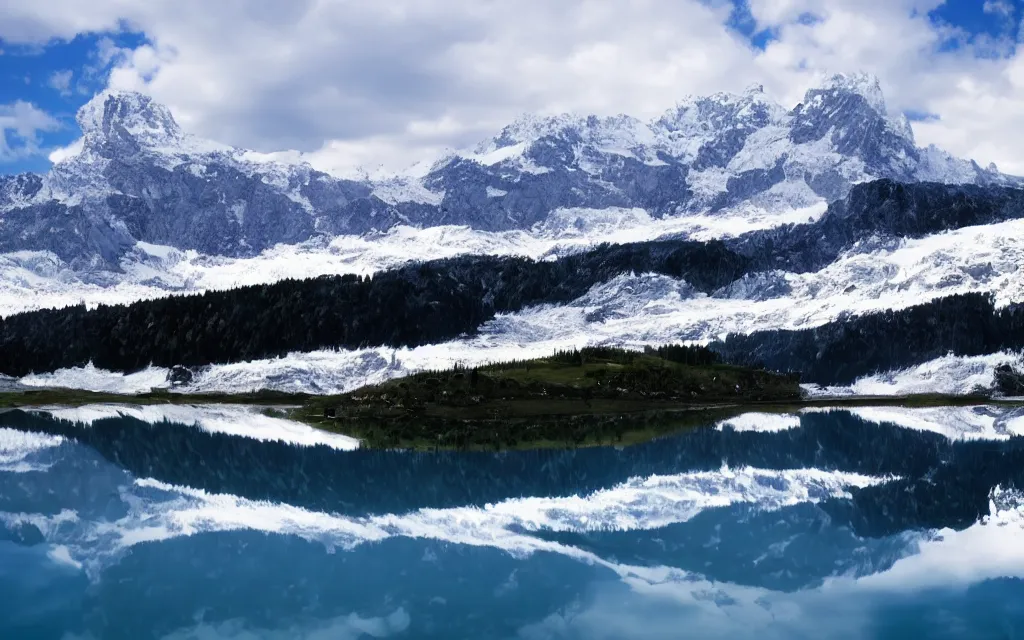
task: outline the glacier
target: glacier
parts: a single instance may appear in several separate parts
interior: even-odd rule
[[[33,460],[37,453],[60,446],[65,440],[62,436],[30,433],[4,427],[0,429],[0,472],[26,473],[45,470],[50,465]]]

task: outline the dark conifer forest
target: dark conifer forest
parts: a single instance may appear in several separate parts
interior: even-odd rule
[[[425,263],[367,277],[328,276],[307,280],[289,280],[231,290],[137,302],[126,306],[102,306],[89,311],[83,306],[18,314],[0,321],[0,373],[17,376],[92,363],[99,368],[129,372],[149,366],[195,366],[281,356],[293,351],[376,346],[413,346],[439,342],[470,333],[497,313],[515,311],[532,304],[567,302],[585,293],[592,286],[626,272],[655,272],[683,279],[707,293],[734,281],[748,270],[748,260],[728,250],[721,242],[668,241],[601,247],[587,253],[549,261],[493,257],[463,257]]]
[[[801,372],[804,380],[822,384],[849,384],[859,377],[886,370],[904,368],[950,354],[962,356],[982,355],[1004,350],[1024,349],[1024,305],[1012,305],[998,310],[991,295],[970,293],[938,299],[926,304],[904,309],[841,319],[815,328],[792,331],[773,330],[744,335],[733,335],[711,347],[733,364],[760,365],[775,370]]]
[[[1024,217],[1024,190],[1001,187],[928,183],[901,183],[890,180],[879,180],[855,186],[846,199],[834,202],[820,219],[810,223],[786,225],[747,233],[725,241],[728,247],[751,260],[751,269],[758,271],[776,269],[794,272],[811,272],[823,268],[859,243],[885,243],[902,238],[919,238],[932,234],[971,226],[991,224]]]

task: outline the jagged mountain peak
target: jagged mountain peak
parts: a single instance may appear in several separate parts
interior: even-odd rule
[[[707,96],[691,96],[682,100],[650,124],[650,128],[662,142],[663,149],[670,155],[683,161],[696,163],[698,168],[725,163],[741,149],[747,137],[753,132],[783,121],[787,116],[787,111],[767,96],[761,85],[753,85],[741,94],[721,92]]]
[[[180,141],[185,136],[168,107],[154,100],[149,96],[133,91],[108,90],[98,94],[78,111],[76,119],[87,139],[122,139],[129,138],[141,145],[156,146]]]
[[[802,103],[791,112],[798,117],[811,113],[814,118],[838,123],[852,119],[868,120],[877,119],[899,137],[904,138],[909,144],[914,145],[914,134],[909,121],[904,114],[890,115],[885,96],[878,77],[868,73],[859,72],[834,74],[817,87],[812,87],[806,92]]]
[[[214,143],[182,131],[170,110],[142,93],[106,90],[88,103],[78,114],[84,137],[64,150],[48,175],[0,181],[0,212],[4,212],[0,250],[54,250],[64,260],[92,260],[95,254],[114,265],[123,249],[137,240],[220,255],[248,255],[279,243],[299,243],[318,236],[386,231],[397,225],[462,225],[489,231],[532,228],[560,211],[639,210],[652,217],[743,211],[770,216],[844,198],[854,184],[881,178],[979,184],[1020,184],[1019,180],[934,149],[917,149],[907,120],[887,116],[879,82],[869,74],[836,75],[808,93],[809,100],[790,111],[771,99],[760,84],[740,92],[688,98],[652,122],[625,115],[527,115],[518,118],[475,148],[452,151],[398,175],[381,175],[353,181],[315,171],[299,154],[257,153]],[[76,206],[76,217],[62,213]]]
[[[864,98],[871,107],[880,114],[885,115],[887,111],[886,102],[879,78],[875,75],[863,72],[843,73],[834,74],[825,81],[818,91],[834,90],[859,95]]]
[[[942,182],[999,182],[1002,178],[951,156],[917,149],[909,122],[904,115],[889,116],[879,80],[870,73],[834,74],[807,92],[807,101],[790,110],[773,100],[758,83],[740,92],[687,97],[659,118],[647,123],[628,116],[528,115],[520,117],[473,149],[455,152],[429,169],[428,187],[453,202],[458,196],[476,202],[475,207],[496,210],[518,200],[517,183],[526,176],[526,184],[559,183],[553,195],[529,214],[532,222],[556,206],[639,206],[657,213],[717,211],[744,203],[770,210],[800,208],[843,197],[852,185],[880,177],[911,181],[925,177]],[[527,219],[517,211],[515,225]]]
[[[721,92],[705,96],[688,96],[651,123],[654,129],[672,132],[703,132],[735,127],[761,127],[784,116],[785,110],[767,96],[761,84],[750,85],[742,94]]]
[[[704,130],[738,126],[758,126],[781,121],[791,112],[771,98],[760,83],[750,84],[742,93],[719,92],[708,95],[689,95],[678,102],[652,123],[653,127],[673,131],[696,128]],[[880,116],[887,117],[886,103],[879,79],[873,75],[865,73],[840,74],[831,76],[818,86],[810,88],[806,93],[804,101],[796,110],[825,104],[829,93],[843,97],[858,96]],[[842,103],[829,105],[830,110],[848,110],[850,105]],[[895,127],[909,131],[909,125]],[[894,124],[899,125],[898,119],[893,119]]]
[[[552,115],[523,114],[502,129],[498,135],[480,145],[479,149],[501,148],[523,143],[530,143],[544,137],[563,135],[570,132],[585,138],[606,136],[611,132],[617,130],[634,130],[645,126],[639,119],[623,114],[611,116],[583,115],[575,113],[563,113]]]
[[[431,167],[430,172],[436,173],[457,159],[470,160],[487,167],[508,163],[527,173],[545,173],[556,168],[595,170],[594,159],[601,165],[608,156],[629,157],[645,162],[655,161],[651,147],[656,144],[656,136],[647,124],[637,118],[622,114],[611,116],[585,115],[565,113],[556,115],[523,115],[502,129],[496,136],[487,139],[472,148],[453,152]]]
[[[687,95],[677,102],[674,107],[668,109],[662,117],[671,113],[694,109],[705,108],[715,105],[741,105],[753,103],[774,103],[765,92],[763,85],[754,83],[740,93],[727,92],[723,91],[702,95],[691,94]]]
[[[818,148],[814,145],[824,144],[844,158],[864,162],[861,170],[849,165],[853,172],[846,176],[846,182],[856,182],[882,176],[903,180],[914,180],[920,163],[920,151],[916,146],[912,129],[904,116],[890,117],[878,77],[865,73],[833,75],[818,87],[807,90],[803,101],[790,112],[789,139],[793,144]],[[831,200],[839,195],[839,191],[831,189],[824,191]]]
[[[571,113],[566,113],[551,115],[542,115],[527,113],[523,113],[509,124],[502,128],[501,132],[493,138],[493,147],[500,148],[531,141],[546,135],[551,135],[567,127],[578,127],[585,121],[585,117]],[[488,146],[492,141],[486,141],[481,148]]]
[[[517,156],[539,140],[548,137],[564,138],[566,143],[627,156],[632,155],[650,162],[660,150],[684,163],[695,163],[698,170],[712,166],[722,166],[739,152],[751,134],[769,127],[796,130],[795,137],[801,142],[819,140],[834,131],[847,130],[846,141],[835,141],[843,146],[843,153],[860,156],[875,154],[875,150],[863,151],[852,144],[857,141],[878,142],[876,131],[887,131],[894,142],[886,143],[887,148],[901,148],[904,154],[913,154],[913,132],[905,116],[888,117],[879,79],[869,73],[835,74],[807,93],[806,102],[791,110],[782,106],[771,98],[760,83],[750,85],[740,93],[721,92],[702,96],[687,96],[658,118],[646,123],[627,115],[605,117],[570,113],[551,115],[525,114],[515,119],[495,136],[484,141],[471,150],[455,153],[451,157],[483,158],[485,164],[496,158],[504,159],[511,154]]]

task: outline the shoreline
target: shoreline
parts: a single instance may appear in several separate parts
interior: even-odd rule
[[[568,400],[553,400],[548,403],[553,411],[537,411],[545,405],[533,402],[517,411],[516,401],[507,401],[493,417],[471,417],[424,412],[396,416],[326,417],[321,409],[333,397],[263,392],[244,394],[183,394],[162,392],[131,395],[56,389],[41,389],[24,392],[0,392],[0,413],[13,410],[40,411],[96,405],[146,406],[151,405],[246,405],[265,415],[297,422],[322,431],[358,439],[361,447],[376,449],[486,451],[631,445],[733,418],[746,413],[787,414],[813,409],[842,409],[868,407],[934,408],[980,406],[1024,407],[1024,398],[1002,398],[977,395],[916,394],[901,396],[843,396],[780,400],[704,403],[697,402],[643,401],[596,403]],[[386,437],[380,431],[401,422],[417,424],[417,435],[403,437],[391,431]]]

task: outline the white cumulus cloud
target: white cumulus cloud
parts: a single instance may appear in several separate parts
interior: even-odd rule
[[[60,122],[31,103],[19,100],[9,104],[0,104],[0,162],[7,162],[40,152],[39,132],[52,131],[60,128]]]
[[[9,43],[39,45],[81,33],[126,30],[144,33],[147,43],[129,50],[107,48],[106,58],[116,66],[108,79],[114,87],[139,89],[168,104],[188,131],[262,152],[297,149],[320,165],[340,172],[354,167],[399,169],[447,147],[468,145],[492,134],[522,112],[656,115],[686,95],[739,90],[756,81],[786,106],[794,106],[808,87],[832,72],[863,70],[878,75],[894,111],[908,110],[937,116],[914,125],[918,140],[1008,171],[1024,173],[1024,61],[1016,49],[1016,33],[980,37],[933,18],[943,0],[744,0],[756,29],[773,35],[762,51],[730,27],[734,6],[726,0],[639,0],[627,4],[581,0],[322,0],[211,2],[203,0],[95,0],[87,5],[75,0],[1,0],[0,38]],[[1019,8],[1002,0],[988,0],[985,11],[1008,22],[1020,22]]]
[[[62,70],[53,72],[49,77],[47,83],[49,86],[57,91],[63,96],[69,96],[71,93],[71,84],[73,77],[73,70]]]

